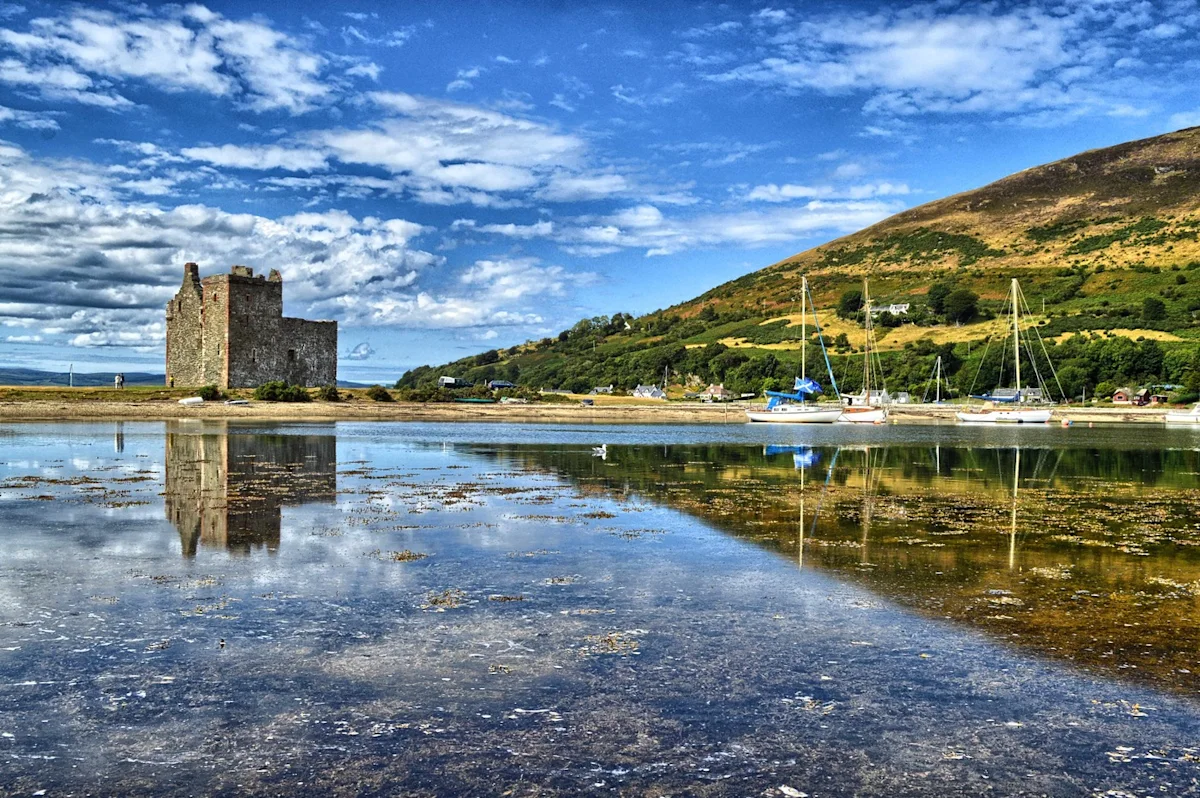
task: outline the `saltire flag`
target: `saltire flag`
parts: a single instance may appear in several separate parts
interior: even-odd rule
[[[798,393],[812,394],[815,393],[822,393],[822,388],[818,383],[810,378],[802,378],[796,377],[794,385],[794,391]]]

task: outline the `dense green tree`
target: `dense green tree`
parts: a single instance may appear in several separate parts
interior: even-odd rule
[[[860,312],[864,303],[862,291],[859,289],[850,289],[842,294],[839,300],[837,308],[837,315],[842,318],[850,319]]]
[[[957,289],[946,296],[943,305],[944,312],[949,320],[957,322],[966,322],[973,318],[978,312],[978,295],[969,289]]]
[[[1166,318],[1166,307],[1164,302],[1160,299],[1156,297],[1147,297],[1143,300],[1142,309],[1142,318],[1146,321],[1158,321]]]
[[[952,285],[944,282],[935,282],[930,287],[927,294],[927,303],[929,308],[936,314],[941,315],[944,311],[944,302],[946,298],[953,290]]]

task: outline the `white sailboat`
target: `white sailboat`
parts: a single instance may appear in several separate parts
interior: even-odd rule
[[[871,311],[868,282],[864,277],[863,286],[863,306],[865,313],[865,327],[863,392],[860,397],[845,396],[846,405],[837,421],[844,423],[862,423],[881,424],[887,420],[886,390],[882,385],[882,377],[880,376],[880,389],[872,392],[871,378],[874,370],[872,361],[873,347],[873,323]]]
[[[807,311],[809,296],[807,277],[802,277],[801,312],[802,332],[801,343],[801,376],[795,380],[792,393],[768,391],[769,401],[766,410],[746,410],[749,422],[792,423],[833,423],[841,414],[841,407],[825,407],[807,401],[807,396],[821,392],[820,386],[806,376],[807,320]],[[813,306],[813,314],[819,341],[824,353],[824,342]],[[836,394],[836,382],[832,385]]]
[[[1012,323],[1013,348],[1016,382],[1017,387],[1011,396],[988,395],[976,397],[989,401],[991,409],[986,409],[962,412],[956,414],[960,421],[966,423],[1045,423],[1050,421],[1053,412],[1047,408],[1021,408],[1022,396],[1020,358],[1020,334],[1019,321],[1020,291],[1017,279],[1013,277],[1011,285]],[[1009,403],[1016,405],[1013,409],[1000,409],[998,405]]]
[[[1189,412],[1177,411],[1167,412],[1164,418],[1166,424],[1189,424],[1200,425],[1200,403],[1197,403]]]

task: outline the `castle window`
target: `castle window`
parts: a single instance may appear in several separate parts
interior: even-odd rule
[[[293,349],[288,349],[288,358],[289,362],[295,362],[296,358],[296,351]]]

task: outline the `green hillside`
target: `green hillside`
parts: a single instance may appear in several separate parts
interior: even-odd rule
[[[1004,337],[1001,313],[1011,277],[1018,277],[1068,397],[1125,384],[1182,384],[1181,396],[1200,388],[1200,127],[1190,129],[1094,151],[1018,173],[984,187],[925,204],[717,287],[692,300],[637,318],[623,313],[583,320],[554,337],[406,373],[397,384],[402,388],[426,388],[444,374],[473,380],[506,379],[525,387],[582,390],[613,383],[619,390],[662,379],[665,367],[676,390],[718,381],[739,392],[789,385],[797,370],[801,333],[797,318],[801,274],[809,278],[841,388],[857,390],[864,334],[852,295],[867,275],[874,304],[909,303],[908,315],[882,318],[877,326],[889,389],[921,392],[939,353],[959,389],[989,387],[1000,378],[998,348],[985,343]]]

